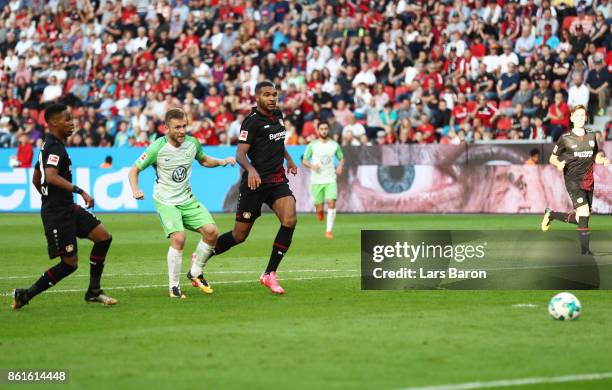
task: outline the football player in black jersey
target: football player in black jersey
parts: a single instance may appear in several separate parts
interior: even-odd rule
[[[261,284],[269,288],[276,294],[283,294],[284,290],[277,281],[276,271],[283,257],[289,248],[297,220],[296,211],[296,201],[289,187],[285,172],[284,161],[287,161],[286,171],[295,175],[298,168],[284,147],[285,131],[282,112],[277,109],[278,91],[271,81],[262,81],[256,85],[257,105],[241,124],[236,160],[244,169],[241,182],[237,208],[236,220],[233,230],[219,236],[215,249],[215,254],[219,255],[234,246],[245,241],[255,221],[261,215],[261,208],[264,203],[270,206],[279,219],[281,226],[274,241],[268,265],[259,280]]]
[[[550,163],[563,173],[566,188],[575,210],[569,213],[555,212],[548,208],[545,211],[541,226],[544,232],[549,230],[551,222],[555,220],[578,225],[577,229],[579,233],[582,254],[592,254],[589,247],[590,230],[588,224],[593,197],[594,183],[594,164],[602,164],[606,167],[610,165],[610,161],[599,148],[595,133],[584,128],[587,116],[586,107],[577,104],[572,110],[570,118],[573,124],[573,129],[560,137],[550,158]]]
[[[88,238],[94,242],[90,257],[90,284],[85,296],[85,301],[109,305],[119,303],[116,299],[106,296],[100,286],[100,281],[103,271],[105,258],[113,238],[95,216],[74,203],[72,193],[80,194],[87,207],[92,209],[95,200],[86,192],[72,183],[72,165],[64,144],[67,137],[72,134],[74,126],[71,110],[64,104],[52,104],[46,110],[44,115],[49,129],[41,148],[33,177],[33,184],[41,195],[42,202],[41,216],[48,245],[49,258],[53,259],[59,256],[61,261],[49,269],[28,289],[15,289],[12,307],[14,311],[29,303],[31,299],[59,282],[77,269],[77,238]]]

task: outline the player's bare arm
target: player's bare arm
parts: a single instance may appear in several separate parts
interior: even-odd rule
[[[203,159],[199,161],[200,165],[205,167],[212,168],[220,166],[227,166],[229,163],[232,167],[236,164],[236,159],[232,157],[230,157],[223,159],[218,159],[208,155],[203,158]]]
[[[87,208],[94,208],[94,200],[88,193],[77,186],[73,184],[59,175],[57,168],[51,167],[46,167],[45,170],[46,183],[49,185],[52,185],[61,189],[69,192],[73,192],[79,194],[83,199]]]
[[[38,193],[42,195],[41,186],[41,177],[42,179],[41,173],[39,169],[35,169],[33,173],[32,179],[32,183],[38,192]]]
[[[243,144],[238,144],[236,155],[236,162],[244,169],[248,172],[248,187],[252,190],[257,189],[261,184],[261,179],[258,173],[255,169],[251,164],[247,156],[247,154],[250,148],[250,144]]]
[[[288,152],[286,148],[285,147],[285,151],[284,156],[287,162],[287,172],[292,174],[295,176],[297,173],[297,166]]]
[[[560,161],[556,155],[551,155],[550,159],[549,160],[550,164],[554,165],[559,171],[563,171],[566,163],[565,161]]]
[[[342,159],[340,159],[339,163],[336,169],[336,175],[340,176],[342,174],[345,161],[343,157]]]
[[[139,176],[140,171],[136,165],[133,165],[130,170],[128,177],[129,177],[129,182],[132,190],[133,196],[135,199],[139,200],[143,200],[144,198],[144,193],[140,190],[139,185],[138,174]]]

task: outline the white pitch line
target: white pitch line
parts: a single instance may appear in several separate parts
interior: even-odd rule
[[[535,308],[538,306],[534,304],[530,304],[528,303],[526,304],[513,304],[512,307],[521,308]]]
[[[405,390],[460,390],[481,389],[503,387],[520,386],[537,384],[560,383],[599,380],[612,378],[612,372],[605,372],[603,373],[598,373],[582,374],[551,377],[536,377],[493,381],[452,384],[439,385],[420,387],[413,387],[402,389]]]
[[[330,279],[348,278],[359,277],[359,275],[341,275],[339,276],[308,277],[292,278],[278,278],[282,281],[302,281],[307,280]],[[104,290],[120,290],[139,289],[152,288],[167,287],[167,284],[153,284],[149,285],[136,285],[124,286],[104,287]],[[230,284],[253,283],[258,283],[258,280],[251,279],[247,280],[223,281],[218,281],[210,284],[218,285],[216,284]],[[45,292],[45,293],[59,293],[82,292],[86,289],[82,288],[80,289],[52,289]],[[0,294],[2,297],[13,296],[13,292]]]
[[[359,270],[348,269],[344,270],[338,269],[321,269],[317,270],[309,269],[303,270],[283,270],[282,273],[292,273],[315,272],[359,272]],[[121,276],[156,276],[167,275],[167,273],[116,273],[114,274],[103,274],[103,278]],[[259,274],[262,270],[245,270],[243,271],[218,271],[206,272],[206,275],[235,274]],[[39,277],[40,273],[36,275],[20,276],[0,276],[0,280],[27,279]],[[90,277],[86,274],[81,274],[77,275],[74,275],[70,278],[81,277]]]

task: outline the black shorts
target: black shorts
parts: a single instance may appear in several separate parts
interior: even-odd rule
[[[236,221],[249,223],[255,221],[261,214],[261,209],[264,203],[271,207],[274,202],[278,199],[289,196],[294,197],[292,191],[287,183],[273,184],[261,184],[260,187],[255,190],[249,190],[245,183],[241,183],[240,192],[237,206]]]
[[[579,186],[566,186],[569,195],[574,209],[587,204],[590,210],[592,205],[593,195],[593,190],[589,191],[584,189]]]
[[[92,213],[75,204],[70,206],[42,211],[41,216],[47,240],[49,258],[52,259],[59,256],[71,256],[77,254],[77,238],[86,238],[92,230],[101,223]]]

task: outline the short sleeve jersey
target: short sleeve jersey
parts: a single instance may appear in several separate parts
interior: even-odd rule
[[[72,205],[74,203],[73,199],[73,195],[71,191],[66,191],[56,186],[50,185],[46,182],[46,178],[45,169],[49,167],[57,169],[58,175],[72,183],[72,165],[64,144],[60,139],[59,139],[49,132],[46,136],[39,153],[38,162],[35,169],[40,169],[41,173],[41,190],[42,194],[41,201],[43,210]]]
[[[285,147],[284,143],[286,132],[284,125],[282,113],[278,110],[273,111],[270,116],[264,114],[254,108],[243,122],[240,131],[238,142],[251,145],[247,155],[251,163],[259,175],[263,183],[287,183],[288,181],[284,169],[284,161]],[[243,183],[247,181],[248,174],[245,170],[242,177]]]
[[[193,137],[187,136],[184,141],[179,147],[175,147],[170,144],[166,137],[159,138],[150,145],[138,159],[135,163],[136,167],[141,171],[152,165],[156,171],[157,179],[154,188],[153,198],[160,203],[168,205],[180,205],[189,200],[192,195],[190,180],[193,160],[200,161],[206,156],[200,143]]]
[[[594,186],[593,169],[596,155],[599,151],[597,140],[594,132],[587,129],[584,136],[578,136],[571,132],[567,133],[560,137],[556,145],[553,150],[553,154],[561,161],[565,161],[564,177],[567,189],[580,187],[585,190],[592,191]]]
[[[316,171],[311,171],[311,184],[324,184],[336,182],[335,161],[335,157],[340,161],[343,157],[343,153],[339,144],[331,139],[326,142],[317,139],[311,142],[307,147],[304,158],[312,163],[320,165],[320,168]]]

